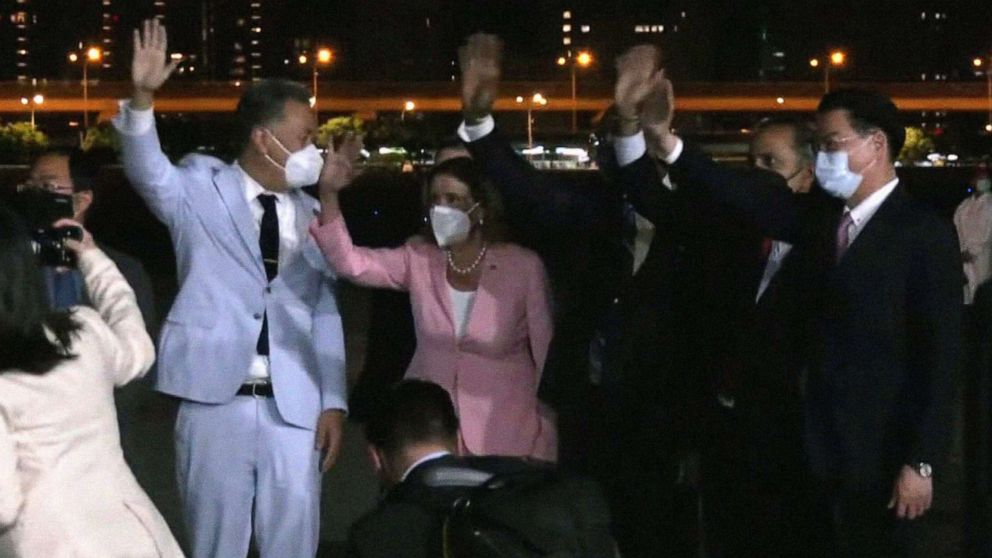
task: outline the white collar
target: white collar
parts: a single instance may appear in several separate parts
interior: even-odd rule
[[[433,452],[422,457],[409,466],[401,477],[400,482],[405,481],[409,474],[417,467],[424,463],[450,454],[450,452],[442,450],[442,451]]]
[[[238,162],[235,162],[233,166],[236,167],[241,174],[243,179],[245,199],[249,204],[260,195],[265,194],[274,195],[281,205],[286,202],[288,197],[288,192],[276,192],[265,189],[261,184],[252,177],[242,168]]]
[[[894,190],[898,183],[899,179],[895,178],[877,190],[852,209],[848,209],[845,205],[845,213],[850,213],[853,223],[859,230],[868,222]]]

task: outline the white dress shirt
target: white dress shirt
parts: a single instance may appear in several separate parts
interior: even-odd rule
[[[864,229],[867,224],[887,198],[891,195],[898,183],[897,177],[877,190],[853,208],[849,208],[845,207],[844,214],[850,214],[852,219],[848,227],[848,248],[852,245],[856,238]]]
[[[774,277],[781,267],[782,263],[792,248],[792,244],[779,240],[774,240],[771,249],[755,299],[756,303],[760,299]]]
[[[428,454],[419,459],[409,466],[403,474],[400,480],[401,483],[406,480],[409,475],[415,468],[424,463],[450,454],[450,452],[442,450]]]
[[[270,194],[276,197],[276,207],[279,229],[279,265],[280,271],[291,258],[300,248],[299,232],[296,226],[296,210],[288,194],[284,192],[273,192],[266,189],[239,166],[236,162],[235,167],[240,171],[245,192],[245,199],[251,211],[256,232],[260,235],[261,220],[264,214],[264,208],[258,198],[261,194]],[[255,355],[249,368],[246,383],[263,383],[270,380],[270,368],[269,357],[262,355]]]

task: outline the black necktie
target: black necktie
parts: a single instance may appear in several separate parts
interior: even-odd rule
[[[278,217],[275,204],[277,200],[274,195],[262,194],[257,198],[264,210],[260,226],[260,232],[259,245],[267,278],[270,283],[278,275],[279,229]],[[256,348],[259,355],[269,355],[269,342],[267,318],[267,312],[263,317],[263,322]]]

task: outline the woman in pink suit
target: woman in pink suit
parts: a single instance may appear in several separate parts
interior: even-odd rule
[[[469,454],[526,456],[553,461],[557,454],[557,439],[552,412],[537,400],[537,389],[552,333],[547,283],[543,266],[535,253],[510,243],[501,242],[496,224],[498,209],[493,189],[482,179],[470,158],[451,159],[435,167],[427,182],[431,234],[416,238],[396,249],[370,249],[353,246],[338,204],[338,192],[348,184],[348,170],[334,172],[334,166],[349,167],[341,154],[332,154],[321,182],[322,214],[310,230],[331,266],[339,275],[363,286],[404,290],[410,293],[418,345],[405,377],[433,381],[450,392],[461,420],[461,448]]]

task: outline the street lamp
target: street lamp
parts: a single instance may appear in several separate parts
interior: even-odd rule
[[[560,66],[570,65],[571,83],[572,124],[572,134],[576,134],[578,130],[577,111],[577,67],[588,68],[594,61],[593,55],[588,51],[580,51],[573,57],[570,53],[568,57],[562,56],[557,59],[557,64]]]
[[[826,55],[823,61],[817,58],[810,59],[809,63],[810,67],[815,69],[822,66],[824,74],[824,92],[829,93],[830,89],[829,78],[831,66],[839,68],[844,66],[846,62],[846,53],[841,50],[835,50]]]
[[[315,53],[312,57],[305,54],[299,55],[298,60],[299,64],[304,65],[310,62],[312,66],[312,90],[313,96],[311,100],[311,106],[316,112],[317,108],[318,88],[318,64],[328,65],[333,61],[334,53],[332,49],[325,47],[320,47],[316,49]]]
[[[45,100],[43,94],[34,94],[31,98],[23,97],[20,100],[21,104],[25,106],[30,106],[30,122],[32,129],[36,129],[35,111],[38,106],[42,106]]]
[[[548,104],[548,99],[544,97],[541,93],[534,93],[527,106],[527,123],[528,145],[528,150],[533,148],[533,122],[532,110],[536,107],[542,107]],[[519,104],[523,104],[526,99],[522,96],[517,96],[515,101]]]
[[[414,111],[416,107],[415,103],[411,99],[404,102],[403,110],[401,113],[401,121],[405,121],[405,113]]]
[[[977,69],[985,67],[984,72],[987,84],[987,119],[985,128],[986,132],[992,133],[992,53],[990,53],[986,59],[979,57],[975,57],[972,61],[973,67]]]
[[[70,63],[82,62],[82,74],[84,130],[88,127],[88,65],[91,63],[99,63],[102,59],[103,52],[101,48],[93,46],[88,48],[83,52],[69,52],[68,59]]]

